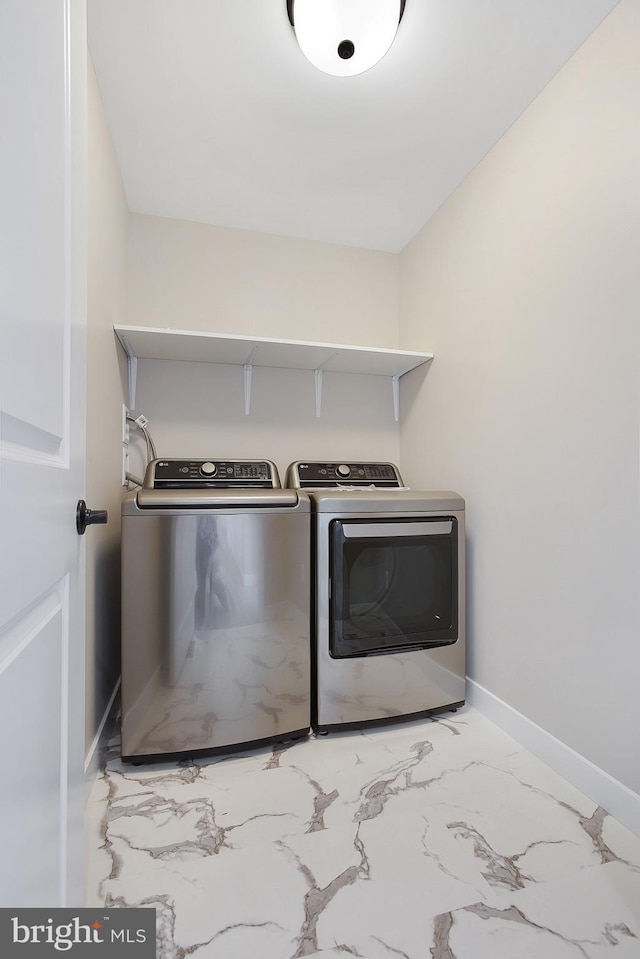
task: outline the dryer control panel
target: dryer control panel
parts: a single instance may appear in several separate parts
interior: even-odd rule
[[[275,464],[270,461],[258,460],[222,460],[212,459],[156,459],[149,464],[146,471],[144,485],[144,489],[250,489],[255,488],[280,489],[281,485]]]
[[[344,486],[363,488],[372,487],[380,489],[398,489],[404,485],[398,470],[393,464],[372,462],[304,462],[300,461],[291,464],[287,470],[286,487],[297,489],[329,489]]]

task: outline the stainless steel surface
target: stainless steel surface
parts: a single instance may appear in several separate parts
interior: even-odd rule
[[[137,505],[142,509],[177,508],[217,508],[230,507],[293,508],[298,501],[298,493],[292,490],[280,489],[143,489],[138,492]]]
[[[347,659],[333,659],[329,653],[330,582],[329,577],[329,525],[335,517],[370,519],[370,512],[357,510],[359,505],[353,500],[354,510],[343,513],[315,512],[314,517],[317,544],[315,592],[316,642],[315,667],[317,687],[316,713],[311,722],[318,728],[375,721],[445,708],[465,700],[465,514],[458,497],[459,508],[445,515],[455,515],[458,521],[458,557],[459,561],[458,598],[459,638],[454,644],[435,648]],[[403,512],[403,518],[420,517],[426,515],[419,509]],[[438,511],[432,511],[429,516],[438,516]]]
[[[124,758],[130,758],[228,748],[258,741],[272,741],[309,729],[310,664],[309,639],[310,555],[309,499],[303,492],[273,499],[273,490],[253,490],[238,504],[238,491],[217,491],[206,503],[197,491],[181,491],[180,505],[172,509],[151,498],[159,492],[150,490],[127,495],[122,510],[122,749]]]
[[[332,513],[347,514],[357,509],[361,513],[384,515],[388,514],[394,518],[396,513],[418,512],[423,511],[428,513],[439,512],[453,513],[457,510],[464,509],[464,500],[454,491],[428,491],[368,489],[348,491],[336,489],[323,491],[307,491],[312,498],[314,511]]]
[[[465,697],[465,501],[454,491],[416,491],[388,488],[341,489],[334,481],[331,488],[315,489],[300,480],[300,467],[309,464],[298,460],[287,471],[285,485],[295,488],[305,487],[310,496],[315,540],[314,623],[313,671],[315,690],[312,725],[321,731],[334,727],[395,719],[417,713],[435,712],[463,702]],[[458,639],[448,645],[373,655],[333,658],[330,654],[331,590],[341,588],[331,582],[330,532],[332,523],[340,519],[343,537],[403,537],[415,535],[452,535],[452,517],[457,521],[457,571]],[[401,486],[400,473],[393,467]],[[352,473],[356,464],[348,464]],[[377,464],[384,468],[393,464]]]

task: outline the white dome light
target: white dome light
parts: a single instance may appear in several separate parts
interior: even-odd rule
[[[368,70],[382,59],[393,43],[404,8],[405,0],[287,0],[288,14],[301,49],[309,61],[324,72],[336,76],[353,76]]]

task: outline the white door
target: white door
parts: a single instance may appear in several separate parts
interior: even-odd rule
[[[76,502],[83,496],[84,473],[86,244],[86,0],[0,0],[0,16],[0,486],[0,906],[82,906],[84,705],[84,542],[75,529]]]

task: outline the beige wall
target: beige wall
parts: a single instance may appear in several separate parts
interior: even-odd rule
[[[132,324],[396,348],[398,341],[398,256],[389,254],[141,215],[131,215],[128,322]],[[322,457],[334,458],[355,457],[398,460],[399,430],[394,420],[391,383],[388,378],[354,375],[324,374],[322,418],[316,419],[314,373],[254,368],[251,413],[244,415],[243,367],[152,361],[139,362],[136,408],[147,416],[159,454],[232,457],[259,456],[275,460],[283,479],[287,463],[299,458]],[[134,468],[141,471],[140,456]]]
[[[131,215],[129,324],[333,342],[393,348],[398,344],[398,259],[390,254],[171,219],[135,214]]]
[[[458,489],[467,498],[469,539],[469,674],[472,679],[636,792],[640,792],[638,737],[640,726],[639,503],[640,187],[640,4],[624,0],[401,255],[401,347],[433,350],[436,358],[426,378],[407,376],[403,397],[401,462],[409,484]]]
[[[122,388],[124,363],[116,348],[113,325],[126,322],[126,298],[128,210],[121,179],[106,123],[93,67],[89,59],[88,92],[88,156],[89,178],[87,380],[87,466],[86,499],[90,508],[109,508],[108,525],[91,527],[86,536],[87,598],[86,611],[86,747],[88,752],[119,677],[119,599],[120,587],[119,562],[121,479],[121,406],[124,396]]]

